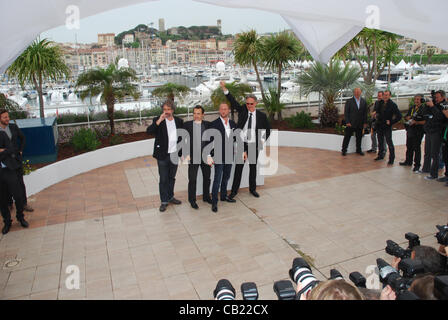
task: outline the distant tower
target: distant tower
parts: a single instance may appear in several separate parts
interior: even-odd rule
[[[217,19],[217,26],[220,32],[222,33],[222,22],[220,18],[218,21]]]
[[[162,17],[160,20],[159,18],[159,31],[161,32],[165,32],[165,21]]]

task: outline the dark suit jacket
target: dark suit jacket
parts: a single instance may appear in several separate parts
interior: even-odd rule
[[[257,150],[263,149],[263,145],[259,142],[261,138],[257,135],[259,134],[258,130],[266,130],[265,137],[263,137],[266,141],[270,135],[271,127],[267,117],[262,111],[256,110],[256,136]],[[246,105],[241,106],[231,94],[230,91],[226,96],[229,101],[231,105],[231,108],[237,110],[238,114],[238,120],[237,127],[240,129],[244,129],[246,123],[248,119],[248,115],[249,113]],[[245,149],[247,151],[247,145]]]
[[[211,123],[211,128],[218,130],[220,133],[222,149],[222,159],[215,159],[215,162],[218,161],[218,164],[224,164],[224,163],[226,159],[226,145],[231,144],[232,155],[228,156],[233,158],[233,150],[234,152],[233,144],[236,140],[236,138],[233,131],[237,128],[236,124],[233,120],[229,119],[229,122],[231,130],[232,131],[229,138],[227,136],[225,128],[222,122],[221,117],[219,117]],[[211,154],[214,157],[218,155],[215,151],[216,144]],[[211,141],[215,142],[215,138],[212,138]],[[226,163],[229,164],[231,163]]]
[[[355,99],[354,97],[346,101],[345,108],[345,124],[351,124],[352,128],[358,129],[363,128],[364,124],[367,124],[368,119],[367,115],[368,111],[366,100],[362,98],[360,100],[360,105],[359,110]]]
[[[378,128],[392,127],[394,124],[398,122],[402,119],[402,115],[396,103],[391,100],[388,100],[387,104],[383,101],[377,105],[375,110],[377,114],[377,117],[376,124]],[[386,123],[388,119],[390,122],[389,127]]]
[[[155,141],[154,146],[153,157],[159,160],[164,160],[169,156],[168,152],[169,142],[168,132],[167,130],[166,121],[162,121],[158,127],[156,123],[160,117],[156,117],[151,125],[147,129],[147,134],[155,134]],[[174,117],[177,130],[183,128],[183,120],[177,117]],[[181,149],[179,152],[179,157],[183,155]],[[178,140],[178,144],[182,139],[179,135]]]
[[[16,170],[20,168],[22,164],[21,165],[21,160],[22,159],[17,156],[17,150],[16,146],[13,145],[11,140],[9,138],[5,132],[1,131],[0,132],[0,149],[5,149],[4,151],[0,153],[0,162],[2,162],[6,165],[8,169],[12,170]]]
[[[211,143],[209,139],[209,141],[204,141],[203,142],[202,137],[203,136],[199,137],[193,135],[193,125],[194,121],[189,121],[184,123],[183,128],[184,129],[188,132],[189,136],[189,140],[184,142],[190,144],[190,148],[184,148],[185,152],[184,156],[190,155],[191,158],[193,154],[193,150],[194,142],[197,139],[201,140],[201,155],[202,157],[202,152],[205,147]],[[206,132],[204,131],[212,127],[211,122],[207,121],[202,121],[201,127],[201,132]]]

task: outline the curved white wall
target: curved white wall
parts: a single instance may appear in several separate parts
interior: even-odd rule
[[[116,163],[140,157],[151,156],[153,151],[154,143],[154,139],[146,140],[109,147],[86,153],[66,160],[60,161],[37,170],[24,177],[24,179],[27,189],[28,196],[33,195],[53,185],[80,174],[102,167]],[[320,149],[332,151],[340,151],[342,145],[343,137],[339,135],[293,132],[280,131],[278,134],[278,147],[298,147]],[[395,145],[402,145],[406,144],[406,132],[403,130],[393,132],[393,137]],[[363,141],[363,150],[370,150],[371,143],[370,136],[364,136]],[[354,136],[351,140],[348,151],[350,153],[355,152],[355,140]],[[247,179],[243,179],[240,187],[245,187],[248,183]],[[257,179],[257,183],[263,184],[264,179]],[[248,176],[245,173],[243,177]]]

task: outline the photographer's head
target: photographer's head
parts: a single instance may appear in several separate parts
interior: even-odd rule
[[[5,109],[1,109],[0,112],[0,123],[2,127],[5,127],[9,125],[10,120],[8,111]]]
[[[199,122],[203,121],[205,111],[203,107],[199,105],[198,105],[194,107],[193,112],[193,118],[195,122]]]
[[[415,95],[414,99],[414,103],[417,108],[421,106],[424,102],[424,96],[420,94],[416,94],[418,95]]]
[[[220,116],[224,119],[228,118],[228,117],[230,113],[230,107],[228,103],[226,102],[222,102],[219,107],[219,112]]]
[[[421,245],[423,246],[418,246],[414,247],[411,256],[412,259],[419,259],[423,264],[425,273],[429,273],[436,274],[444,271],[444,267],[442,265],[442,257],[439,252],[435,249],[431,247]]]
[[[380,101],[384,98],[383,97],[384,92],[383,91],[379,91],[377,95],[377,100]]]
[[[410,291],[416,294],[420,299],[425,300],[437,300],[437,299],[434,294],[434,280],[435,276],[433,275],[424,275],[422,276],[417,276],[413,281],[410,287],[409,291]]]
[[[249,112],[254,112],[258,103],[257,98],[255,95],[251,94],[246,97],[246,105]]]
[[[365,300],[364,296],[355,286],[349,283],[344,280],[331,280],[319,283],[309,294],[306,298],[306,300]]]
[[[163,114],[164,114],[166,119],[171,120],[173,117],[175,109],[173,102],[171,100],[167,100],[162,104],[162,108]]]
[[[435,99],[437,104],[439,104],[446,100],[446,95],[445,91],[441,90],[440,90],[435,93]]]

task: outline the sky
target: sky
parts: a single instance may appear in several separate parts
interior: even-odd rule
[[[218,19],[222,19],[222,30],[224,34],[234,34],[254,28],[258,33],[276,32],[288,29],[288,25],[279,15],[257,10],[247,9],[233,9],[200,3],[189,0],[164,0],[145,3],[108,11],[97,15],[81,19],[79,30],[69,30],[64,26],[49,30],[41,34],[41,38],[46,38],[58,42],[75,42],[75,34],[79,43],[90,43],[97,42],[97,33],[119,33],[133,28],[139,24],[145,24],[154,23],[154,27],[158,29],[159,18],[164,18],[166,29],[177,26],[208,25],[216,25]]]

